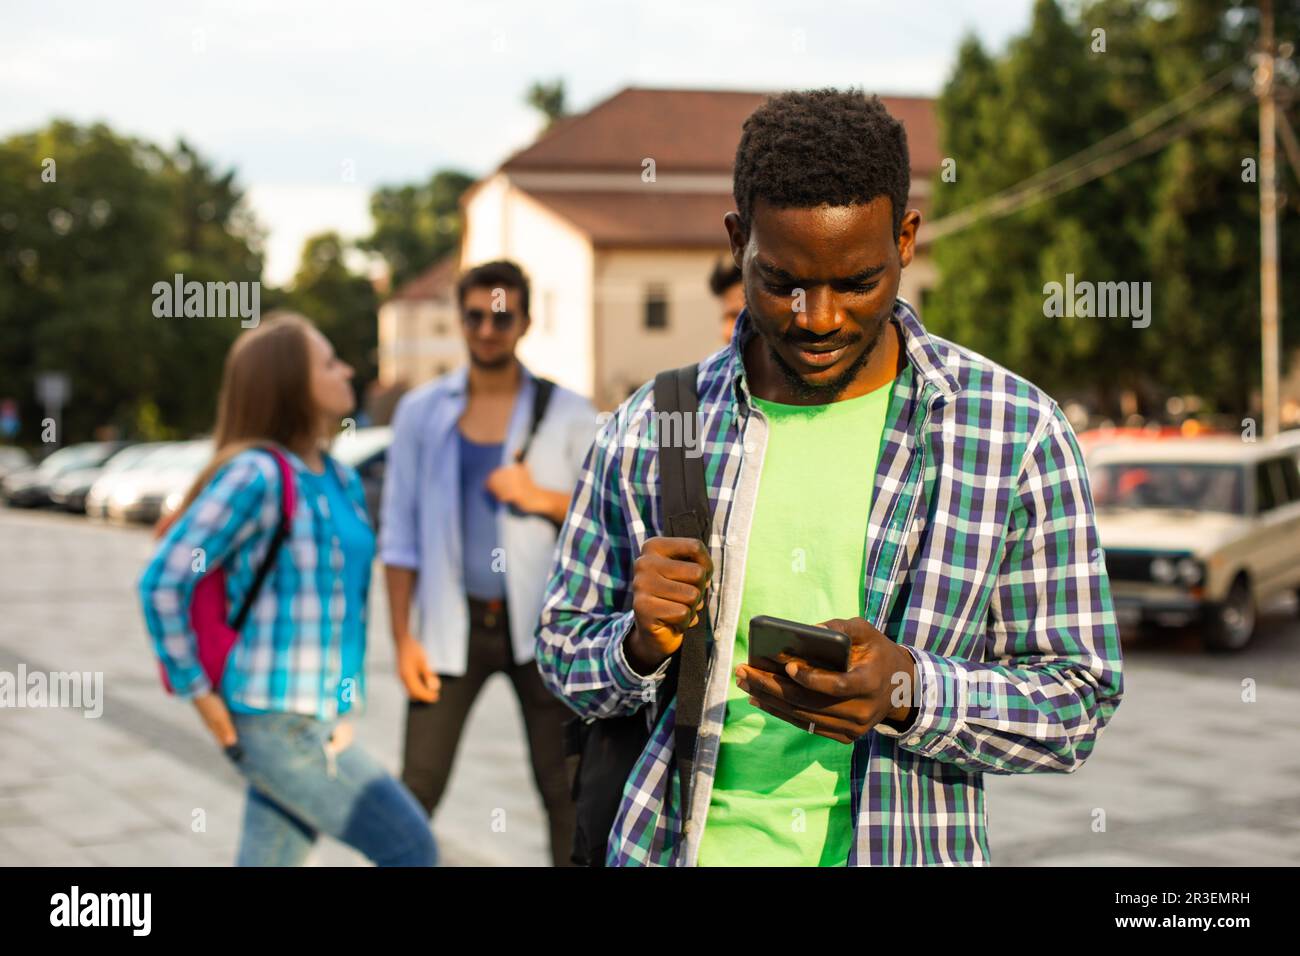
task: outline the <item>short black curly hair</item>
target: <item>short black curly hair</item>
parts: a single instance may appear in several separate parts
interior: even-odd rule
[[[770,97],[746,119],[735,157],[733,193],[741,219],[750,225],[753,205],[760,198],[779,208],[808,208],[821,205],[844,206],[865,203],[884,195],[891,198],[895,239],[899,235],[910,189],[910,162],[904,125],[891,115],[878,97],[855,88],[844,91],[827,88],[808,91],[790,91]]]

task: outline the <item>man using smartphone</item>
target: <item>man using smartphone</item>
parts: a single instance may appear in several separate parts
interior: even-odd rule
[[[653,707],[654,730],[623,792],[604,857],[609,865],[846,865],[987,863],[983,773],[1074,771],[1086,760],[1122,696],[1119,637],[1093,520],[1086,470],[1070,427],[1054,401],[1023,378],[960,346],[927,333],[913,307],[898,296],[901,270],[912,260],[921,214],[908,208],[909,162],[904,129],[876,98],[857,91],[818,90],[774,96],[747,118],[737,152],[733,188],[737,208],[724,219],[746,302],[728,346],[699,364],[697,427],[713,516],[710,544],[662,536],[652,387],[634,392],[605,427],[587,458],[561,539],[537,635],[539,665],[547,684],[581,714],[600,719]],[[657,695],[685,630],[703,614],[713,637],[689,806],[680,806],[673,750],[677,698],[660,707]],[[748,621],[757,614],[826,626],[851,638],[849,669],[839,673],[796,660],[747,665]]]

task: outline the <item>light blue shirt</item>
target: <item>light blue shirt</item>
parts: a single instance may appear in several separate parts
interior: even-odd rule
[[[372,561],[368,552],[359,563],[351,563],[333,517],[350,506],[355,521],[368,525],[362,482],[355,470],[326,455],[325,461],[347,493],[348,505],[331,505],[325,495],[311,493],[304,483],[310,473],[300,457],[281,448],[294,469],[298,491],[289,536],[261,588],[228,659],[221,685],[222,698],[235,710],[299,713],[330,721],[338,715],[349,677],[357,676],[358,662],[342,653],[348,606],[346,595],[351,581],[360,595],[368,592]],[[147,627],[170,684],[181,698],[190,699],[213,689],[200,661],[189,605],[202,574],[195,571],[195,556],[201,554],[207,568],[225,568],[228,609],[238,608],[248,593],[281,517],[281,475],[275,459],[265,451],[249,448],[225,464],[157,544],[138,586]],[[358,684],[351,702],[360,703],[363,686]],[[358,628],[364,634],[364,605]]]
[[[460,523],[460,459],[457,423],[466,408],[468,369],[463,367],[407,393],[398,404],[393,419],[394,437],[388,456],[383,493],[380,555],[384,564],[417,570],[416,599],[420,620],[418,633],[436,672],[454,676],[466,673],[469,623],[463,568],[463,541]],[[498,540],[504,550],[506,593],[515,662],[534,660],[535,634],[553,558],[557,531],[548,519],[502,507],[498,516]],[[534,482],[544,488],[569,493],[576,486],[586,454],[599,430],[595,409],[587,399],[557,385],[526,460]],[[536,381],[525,367],[522,386],[512,411],[500,464],[510,463],[527,436]]]

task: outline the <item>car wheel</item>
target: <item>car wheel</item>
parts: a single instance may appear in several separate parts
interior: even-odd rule
[[[1208,608],[1203,629],[1204,640],[1208,648],[1215,651],[1231,652],[1240,651],[1249,643],[1254,634],[1257,619],[1255,603],[1248,580],[1240,575],[1234,582],[1225,600]]]

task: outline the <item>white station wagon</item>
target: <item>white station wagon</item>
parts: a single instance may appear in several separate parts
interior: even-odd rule
[[[1087,457],[1100,539],[1118,616],[1122,621],[1167,624],[1199,624],[1205,643],[1212,650],[1235,651],[1247,646],[1255,631],[1258,606],[1285,592],[1300,589],[1300,473],[1295,452],[1276,442],[1245,442],[1234,437],[1121,442],[1097,447]]]

